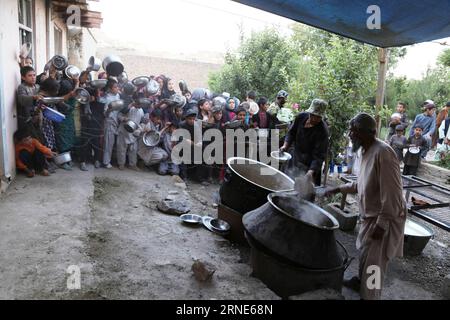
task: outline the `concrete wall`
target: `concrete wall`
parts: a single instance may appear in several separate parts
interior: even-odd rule
[[[0,138],[0,150],[1,154],[0,161],[0,177],[3,185],[15,176],[15,161],[14,152],[13,135],[16,130],[17,126],[15,102],[15,94],[17,86],[20,82],[20,75],[17,57],[19,52],[19,45],[20,41],[19,37],[18,18],[18,5],[16,0],[2,0],[0,15],[0,75],[0,119],[1,123]],[[35,2],[44,1],[39,0]]]
[[[17,87],[20,83],[20,68],[18,62],[18,57],[20,46],[18,15],[18,5],[17,0],[1,0],[0,21],[0,124],[0,193],[15,176],[15,154],[14,149],[13,136],[17,128],[16,95],[16,91]],[[46,0],[34,0],[33,45],[36,71],[40,73],[49,59],[54,55],[54,23],[62,29],[63,43],[63,54],[67,55],[68,50],[67,43],[67,29],[65,23],[60,19],[53,19],[50,8],[46,6]]]

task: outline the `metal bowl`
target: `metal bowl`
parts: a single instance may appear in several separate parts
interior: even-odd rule
[[[65,73],[68,78],[73,79],[78,79],[81,73],[81,70],[77,67],[73,65],[69,65],[65,70]]]
[[[410,147],[409,150],[410,153],[413,154],[419,154],[420,152],[420,148],[418,147]]]
[[[111,110],[118,111],[122,110],[125,106],[125,104],[124,100],[117,100],[112,102],[108,105],[113,109]]]
[[[81,104],[87,104],[90,100],[90,95],[88,91],[82,88],[79,88],[75,90],[75,100]]]
[[[156,95],[159,91],[160,88],[158,82],[152,79],[150,79],[146,85],[145,91],[151,96]]]
[[[198,224],[202,223],[202,217],[198,215],[192,214],[185,214],[180,216],[180,220],[185,223],[190,224]]]
[[[160,140],[160,133],[156,131],[152,131],[145,133],[143,136],[143,142],[146,146],[150,147],[154,147],[159,144]]]
[[[124,66],[119,56],[113,55],[109,55],[103,60],[102,64],[103,68],[108,74],[109,75],[117,77],[117,76],[121,75],[124,70]]]
[[[229,122],[225,123],[225,128],[228,129],[236,129],[242,126],[242,121],[238,120],[236,120]]]
[[[138,98],[136,102],[140,105],[150,106],[153,103],[151,99],[147,98]]]
[[[70,152],[66,152],[58,155],[54,157],[54,160],[55,164],[60,165],[65,164],[63,163],[67,163],[71,161],[72,161],[71,155]]]
[[[90,71],[94,71],[98,72],[99,71],[101,67],[101,63],[102,63],[100,59],[96,58],[95,56],[91,56],[88,63],[88,68],[86,68]]]
[[[56,70],[62,71],[67,68],[68,64],[68,61],[66,57],[61,55],[55,55],[51,60],[52,64]]]
[[[98,89],[103,89],[107,84],[107,80],[105,79],[101,79],[97,80],[94,80],[90,81],[90,86],[91,86]]]
[[[222,233],[227,233],[231,230],[231,226],[225,221],[220,219],[213,219],[209,222],[211,226],[211,227],[215,232]]]
[[[271,153],[271,157],[276,160],[280,162],[286,162],[292,159],[292,155],[286,152],[280,153],[280,151],[274,151],[272,152]]]
[[[64,102],[64,98],[62,97],[46,97],[42,99],[42,102],[45,104],[55,104]]]
[[[134,85],[139,88],[145,87],[150,81],[151,79],[149,77],[145,76],[141,76],[132,80],[133,85]]]
[[[128,121],[124,124],[124,126],[125,130],[130,133],[132,133],[138,129],[138,125],[134,122],[130,120]]]

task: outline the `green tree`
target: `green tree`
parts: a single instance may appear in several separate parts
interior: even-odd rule
[[[345,134],[348,127],[348,121],[360,111],[368,111],[373,114],[375,99],[378,60],[377,48],[319,30],[302,26],[294,27],[293,41],[303,56],[300,69],[302,70],[296,80],[290,84],[291,100],[301,103],[302,109],[306,109],[314,98],[321,98],[327,100],[330,105],[327,115],[331,136],[331,151],[335,156],[346,145]]]
[[[280,89],[287,89],[290,82],[297,74],[299,61],[298,56],[289,41],[280,35],[276,29],[267,29],[262,32],[252,34],[250,38],[244,39],[239,49],[235,52],[227,52],[225,59],[225,64],[222,69],[218,72],[211,74],[209,80],[209,87],[216,92],[221,92],[226,91],[235,96],[245,98],[247,92],[251,90],[256,91],[258,95],[273,98]]]
[[[439,63],[443,65],[443,66],[450,67],[450,49],[447,49],[440,55],[438,59]]]

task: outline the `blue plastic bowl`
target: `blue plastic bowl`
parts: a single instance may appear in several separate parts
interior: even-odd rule
[[[43,115],[48,119],[54,122],[59,123],[65,120],[66,116],[61,113],[55,110],[48,107],[43,111]]]

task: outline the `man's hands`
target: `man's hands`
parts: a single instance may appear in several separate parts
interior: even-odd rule
[[[33,100],[36,101],[41,101],[44,97],[43,96],[38,94],[38,95],[33,96]]]

